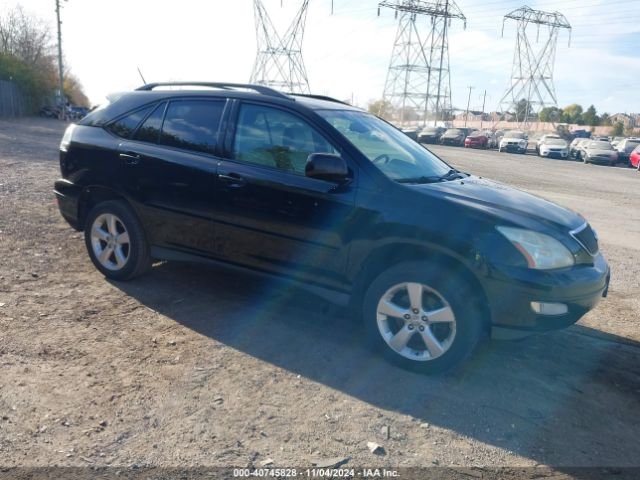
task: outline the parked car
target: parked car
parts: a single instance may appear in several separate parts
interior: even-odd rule
[[[476,131],[471,134],[465,138],[464,143],[464,147],[471,148],[487,148],[489,143],[489,137],[486,132]]]
[[[640,139],[634,138],[625,138],[618,143],[615,148],[618,154],[619,161],[628,161],[630,153],[640,144]]]
[[[445,131],[441,138],[440,143],[444,145],[464,146],[464,141],[466,137],[467,133],[463,130],[459,128],[453,128]]]
[[[410,138],[415,141],[418,141],[418,136],[421,130],[420,128],[405,128],[407,129],[402,129],[402,132]]]
[[[568,143],[563,139],[557,138],[548,138],[540,145],[539,150],[539,156],[546,157],[552,157],[564,159],[568,158],[569,154]]]
[[[611,145],[615,148],[622,139],[623,141],[625,137],[622,137],[618,136],[616,137],[615,137],[610,141]]]
[[[96,268],[107,278],[124,282],[146,272],[152,259],[196,261],[258,274],[269,279],[256,299],[247,294],[247,304],[269,297],[291,282],[359,312],[367,342],[386,357],[406,367],[427,372],[441,372],[467,358],[488,333],[520,335],[566,327],[576,322],[608,292],[609,268],[598,247],[597,236],[582,216],[531,194],[456,170],[389,124],[371,114],[338,101],[319,96],[284,94],[263,86],[214,83],[181,83],[182,89],[163,89],[176,83],[158,83],[125,93],[66,129],[60,145],[61,179],[55,182],[55,193],[61,214],[72,227],[83,232],[88,254]]]
[[[547,134],[543,135],[537,140],[535,150],[536,148],[536,153],[539,153],[540,149],[540,146],[545,143],[545,141],[553,139],[560,139],[562,138],[558,135],[554,134]]]
[[[584,152],[584,150],[588,144],[593,140],[590,139],[580,138],[575,150],[575,154],[574,157],[579,160],[582,160]]]
[[[616,152],[608,141],[590,141],[582,149],[581,157],[584,163],[602,163],[611,165],[615,165],[618,161],[618,153]]]
[[[493,133],[492,137],[490,139],[490,143],[489,148],[495,148],[495,149],[499,148],[500,141],[501,141],[504,136],[505,132],[501,130],[497,130],[497,131]]]
[[[632,152],[629,157],[629,165],[634,168],[638,169],[640,172],[640,146],[639,144]]]
[[[441,135],[447,130],[443,127],[427,127],[422,130],[418,136],[418,142],[420,143],[433,144],[440,143]]]
[[[499,152],[505,151],[510,152],[516,152],[524,154],[526,153],[528,146],[528,141],[527,136],[524,132],[515,130],[511,130],[506,132],[500,142],[499,147]]]

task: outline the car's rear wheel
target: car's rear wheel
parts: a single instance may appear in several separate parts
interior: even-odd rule
[[[120,201],[106,201],[95,206],[88,214],[84,230],[85,242],[90,258],[97,269],[106,277],[116,280],[127,280],[143,274],[150,266],[149,249],[141,223],[127,204]]]
[[[444,274],[447,270],[441,265],[424,262],[413,262],[400,264],[382,273],[370,285],[364,297],[363,320],[368,342],[376,351],[380,351],[387,359],[405,368],[428,373],[440,373],[449,370],[471,354],[480,340],[483,331],[482,314],[475,306],[473,291],[463,277],[454,273]]]

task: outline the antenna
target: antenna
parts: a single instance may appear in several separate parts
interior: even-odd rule
[[[378,14],[381,7],[393,9],[397,19],[399,14],[398,27],[384,89],[383,98],[383,105],[392,105],[396,112],[394,120],[402,124],[412,121],[421,121],[425,125],[429,116],[433,120],[444,120],[451,114],[451,86],[449,64],[448,31],[453,18],[463,20],[466,29],[466,18],[454,0],[437,0],[433,2],[418,0],[386,0],[378,4]],[[393,112],[382,112],[389,115]]]
[[[139,67],[137,67],[137,70],[142,80],[143,84],[147,84],[147,82],[146,82],[144,77]]]
[[[506,20],[515,20],[517,24],[517,33],[510,86],[499,103],[503,113],[511,110],[515,113],[517,122],[526,126],[532,113],[537,113],[545,107],[557,106],[557,101],[553,78],[554,63],[558,36],[560,29],[569,29],[569,47],[571,36],[571,26],[565,16],[558,12],[551,13],[532,9],[526,5],[505,15],[503,21],[503,34]],[[541,27],[546,39],[540,48],[534,49],[528,35],[527,28],[530,23],[536,25],[536,38],[540,39]],[[525,100],[524,113],[517,105]]]

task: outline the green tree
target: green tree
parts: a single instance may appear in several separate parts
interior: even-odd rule
[[[520,99],[516,105],[516,110],[515,114],[516,118],[516,121],[524,121],[528,119],[532,119],[535,115],[533,111],[532,107],[529,101],[525,99]]]
[[[605,112],[600,117],[600,124],[603,125],[608,126],[612,125],[611,121],[610,116],[609,114]]]
[[[395,109],[391,103],[382,99],[373,101],[368,104],[368,112],[380,117],[384,118],[388,120],[392,117],[395,112]]]
[[[582,119],[585,125],[591,126],[595,126],[599,125],[600,119],[597,114],[597,112],[593,104],[582,114]]]
[[[545,107],[540,111],[539,116],[540,121],[545,122],[557,122],[561,119],[562,111],[557,107],[554,106],[550,107]]]
[[[578,104],[572,104],[567,106],[563,110],[562,121],[565,123],[574,123],[580,125],[584,123],[582,118],[583,110],[582,106]]]
[[[613,126],[612,131],[612,135],[615,136],[622,136],[624,132],[625,128],[623,123],[618,121]]]

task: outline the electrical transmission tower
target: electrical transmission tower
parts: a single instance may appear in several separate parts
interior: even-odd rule
[[[437,0],[433,2],[418,0],[386,0],[378,4],[378,14],[381,6],[393,9],[399,18],[397,31],[383,94],[383,109],[379,115],[392,114],[383,110],[390,104],[396,113],[395,118],[400,124],[421,119],[424,125],[429,115],[433,120],[444,120],[451,111],[451,85],[449,65],[448,31],[452,18],[464,20],[466,29],[466,18],[453,0]]]
[[[503,20],[503,36],[505,23],[508,19],[517,21],[517,37],[512,70],[511,83],[500,102],[500,107],[503,112],[513,112],[516,116],[516,121],[525,125],[528,123],[529,117],[546,107],[558,105],[553,80],[553,73],[557,41],[560,29],[568,29],[571,36],[571,26],[565,16],[557,12],[551,13],[532,9],[525,6],[506,14]],[[540,48],[534,49],[530,40],[527,29],[530,24],[536,25],[536,42],[540,41],[540,30],[543,29],[544,40]]]
[[[264,85],[288,92],[295,93],[310,93],[307,75],[302,56],[302,47],[309,0],[303,0],[301,6],[286,32],[281,37],[277,32],[261,0],[254,0],[254,7],[257,43],[257,54],[250,81],[251,83]]]

